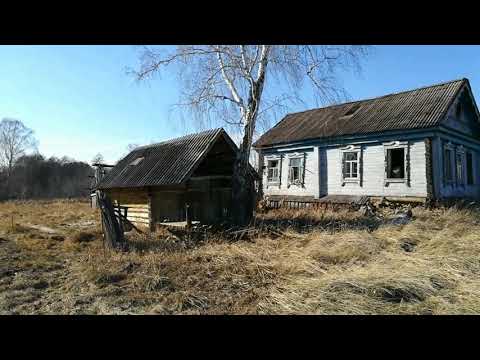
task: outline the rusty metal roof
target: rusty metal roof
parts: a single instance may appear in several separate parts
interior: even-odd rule
[[[326,138],[349,135],[375,133],[394,130],[403,130],[433,127],[439,125],[450,105],[464,84],[468,84],[467,78],[453,81],[365,100],[352,102],[290,114],[286,115],[279,123],[260,137],[253,146],[257,148],[319,138]]]
[[[223,135],[235,146],[227,134],[222,128],[218,128],[194,134],[192,134],[155,144],[136,148],[120,161],[107,173],[98,186],[99,189],[136,187],[168,185],[175,185],[182,184],[196,167],[219,137]]]

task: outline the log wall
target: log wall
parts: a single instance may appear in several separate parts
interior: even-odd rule
[[[128,208],[127,219],[137,226],[148,227],[150,226],[151,213],[149,203],[148,193],[146,190],[128,189],[113,189],[106,192],[111,198],[115,205],[121,204],[120,205]]]

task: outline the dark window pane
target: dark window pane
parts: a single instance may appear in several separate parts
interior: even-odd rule
[[[472,153],[467,153],[466,160],[467,164],[467,182],[469,185],[473,185],[474,184],[473,171],[473,160]]]
[[[405,159],[404,154],[405,148],[401,148],[397,149],[387,149],[387,174],[388,178],[397,179],[403,179],[405,176]]]
[[[456,159],[456,169],[457,181],[460,183],[464,182],[463,181],[463,158],[462,154],[457,154]]]
[[[344,153],[344,159],[347,160],[357,160],[357,153],[355,152],[346,152],[348,153]]]
[[[444,154],[445,158],[445,174],[446,180],[450,181],[453,179],[452,172],[451,154],[451,150],[450,149],[446,149]]]
[[[290,166],[295,167],[301,166],[300,165],[300,159],[298,158],[293,158],[295,159],[290,159]]]
[[[293,180],[298,180],[299,178],[299,169],[298,167],[294,167],[293,170]]]
[[[349,168],[349,164],[348,162],[344,162],[343,165],[343,174],[344,178],[346,178],[350,177]]]

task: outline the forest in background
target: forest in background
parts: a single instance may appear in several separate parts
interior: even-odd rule
[[[53,157],[47,158],[37,152],[38,142],[33,135],[33,131],[25,126],[21,121],[14,119],[3,119],[0,123],[0,200],[24,199],[41,199],[62,198],[85,197],[89,195],[92,182],[93,169],[89,164],[66,157],[59,158]],[[97,155],[93,161],[101,161],[101,155]]]
[[[0,171],[0,200],[17,199],[36,199],[85,197],[90,193],[89,189],[92,179],[88,176],[93,175],[93,169],[89,164],[64,157],[60,159],[53,157],[47,159],[40,154],[34,154],[32,155],[25,155],[17,159],[14,164],[10,174],[10,181],[8,181],[8,172],[5,168]]]

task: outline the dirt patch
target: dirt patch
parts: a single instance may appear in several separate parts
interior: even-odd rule
[[[85,242],[89,242],[95,240],[98,236],[98,234],[91,232],[81,231],[76,233],[71,237],[72,242],[80,243]]]

